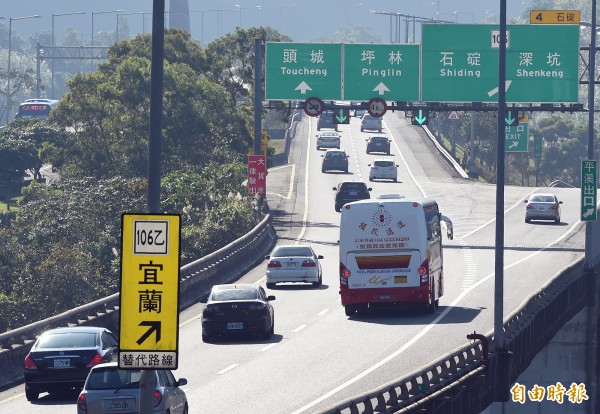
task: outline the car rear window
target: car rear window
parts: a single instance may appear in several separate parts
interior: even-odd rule
[[[308,257],[313,256],[309,248],[306,247],[288,246],[285,247],[279,247],[275,249],[271,255],[271,257]]]
[[[92,348],[96,346],[96,333],[54,333],[56,334],[43,335],[40,339],[40,341],[37,347],[40,348]]]
[[[212,298],[215,301],[242,300],[252,300],[257,299],[257,291],[254,289],[231,289],[227,290],[218,291],[214,292]]]
[[[555,202],[555,200],[553,196],[532,196],[530,200],[530,202]]]
[[[325,155],[329,158],[341,158],[345,157],[345,153],[341,152],[329,152]]]
[[[364,183],[343,183],[341,187],[341,190],[348,191],[364,191],[366,187]]]
[[[104,390],[120,388],[139,388],[140,384],[141,370],[125,370],[116,368],[114,369],[109,369],[93,370],[91,373],[86,385],[86,390]]]
[[[371,140],[373,142],[386,142],[389,140],[385,137],[372,137]]]
[[[393,161],[374,161],[373,165],[379,167],[390,167],[394,166],[394,165]]]

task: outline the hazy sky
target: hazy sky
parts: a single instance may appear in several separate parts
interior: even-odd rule
[[[232,31],[236,27],[271,26],[292,37],[293,41],[306,42],[329,36],[346,25],[366,26],[380,35],[383,42],[393,41],[400,35],[402,43],[405,38],[405,23],[400,19],[400,30],[396,29],[396,18],[371,12],[397,13],[427,18],[435,18],[462,23],[480,23],[489,15],[499,15],[499,0],[346,0],[240,0],[224,1],[189,0],[192,38],[205,43]],[[85,37],[91,37],[92,11],[95,31],[115,31],[117,19],[116,13],[101,13],[120,10],[124,13],[134,13],[126,16],[132,34],[151,31],[152,0],[105,0],[101,2],[90,0],[28,0],[22,1],[2,0],[3,5],[0,15],[6,18],[0,22],[8,24],[7,19],[38,14],[41,18],[12,21],[13,30],[25,37],[31,32],[42,31],[51,31],[54,12],[55,36],[60,39],[68,26],[74,27]],[[509,19],[518,16],[529,7],[531,1],[508,0],[507,15]],[[84,11],[85,15],[55,16],[59,14],[79,12]],[[169,0],[166,0],[166,10],[169,10]]]

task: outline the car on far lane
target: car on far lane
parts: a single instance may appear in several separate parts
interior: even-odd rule
[[[367,164],[370,168],[369,176],[369,180],[372,181],[375,179],[386,179],[391,180],[395,182],[397,181],[397,171],[398,165],[395,164],[393,160],[383,159],[375,159],[371,164]]]
[[[224,336],[242,334],[250,334],[257,335],[263,339],[270,339],[274,332],[274,309],[270,302],[276,299],[274,295],[267,295],[263,287],[256,283],[252,284],[237,284],[228,284],[214,285],[207,297],[201,298],[200,302],[206,304],[203,310],[201,319],[202,329],[202,342],[208,342],[220,335]]]
[[[83,326],[75,326],[50,329],[46,331],[37,339],[24,361],[25,393],[27,400],[32,401],[37,400],[41,392],[58,393],[74,388],[81,389],[92,367],[101,363],[112,361],[118,359],[118,339],[111,331],[103,327]]]
[[[322,268],[320,261],[324,257],[321,255],[317,255],[309,245],[301,244],[297,245],[283,245],[275,247],[271,254],[265,257],[268,260],[266,274],[266,278],[267,288],[273,289],[277,283],[284,282],[299,282],[312,283],[313,286],[318,287],[322,285]]]
[[[323,157],[321,170],[323,173],[327,171],[333,170],[337,170],[342,171],[346,173],[348,172],[348,156],[344,150],[338,150],[330,149],[325,151],[325,154],[321,156]]]
[[[324,148],[333,148],[340,149],[341,143],[341,136],[338,132],[334,131],[323,131],[315,135],[317,136],[316,146],[317,150]]]
[[[339,125],[334,122],[334,112],[332,111],[323,111],[319,116],[317,122],[317,130],[319,131],[324,128],[328,128],[333,129],[338,132],[338,126]]]
[[[564,203],[557,198],[554,194],[546,194],[538,193],[536,194],[532,194],[528,200],[523,200],[526,205],[525,216],[525,222],[529,223],[533,220],[552,220],[556,223],[560,223],[561,219],[561,209],[560,205]]]
[[[335,192],[334,201],[334,207],[336,212],[340,212],[343,205],[350,202],[366,199],[370,199],[370,192],[373,188],[368,187],[363,181],[341,181],[337,186],[332,188]]]
[[[364,132],[366,130],[375,130],[379,132],[382,132],[383,127],[382,125],[382,121],[380,117],[374,117],[367,113],[362,116],[361,121],[361,132]]]
[[[389,155],[391,151],[391,140],[385,135],[372,135],[366,140],[367,144],[366,149],[366,153],[369,154],[375,152],[384,153]]]
[[[98,365],[92,368],[77,401],[77,414],[136,413],[140,412],[140,385],[141,371],[137,369],[120,369],[117,362],[111,362]],[[186,394],[181,387],[187,384],[187,380],[183,378],[176,380],[172,372],[165,369],[151,370],[155,378],[155,389],[153,395],[154,401],[153,414],[188,414],[189,410]]]

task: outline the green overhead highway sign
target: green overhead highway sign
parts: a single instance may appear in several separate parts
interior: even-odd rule
[[[317,97],[323,100],[340,100],[342,96],[342,53],[340,44],[309,43],[305,44],[299,43],[282,43],[268,42],[266,46],[265,83],[265,97],[272,100],[283,99],[294,99],[305,100],[310,97]]]
[[[385,100],[397,100],[414,101],[419,99],[419,45],[377,44],[343,44],[343,100],[367,100],[373,97],[379,97]]]
[[[505,126],[505,152],[528,152],[528,123],[523,123],[523,122],[516,126]]]
[[[597,217],[597,160],[582,160],[581,177],[581,221],[596,221]]]
[[[421,54],[422,80],[421,101],[478,102],[496,102],[498,98],[499,34],[499,25],[423,24]],[[507,25],[505,102],[547,102],[578,102],[579,60],[579,25]]]
[[[375,44],[356,44],[282,43],[268,42],[266,46],[265,83],[265,97],[270,100],[285,99],[305,99],[316,96],[322,100],[341,100],[366,101],[375,97],[387,100],[400,100],[411,101],[419,99],[419,45]]]

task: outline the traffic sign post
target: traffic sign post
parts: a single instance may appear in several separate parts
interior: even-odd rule
[[[125,369],[177,369],[178,365],[179,278],[180,259],[180,215],[133,214],[125,213],[122,217],[119,348],[119,367]]]
[[[499,25],[454,25],[423,24],[422,35],[422,80],[421,101],[459,102],[498,102],[499,37]],[[579,65],[579,27],[575,25],[507,25],[505,102],[578,102]]]
[[[266,162],[266,155],[248,155],[248,179],[247,183],[248,187],[248,194],[253,195],[258,194],[265,198],[266,194],[266,175],[267,171]]]
[[[265,99],[296,99],[305,100],[309,97],[316,96],[323,100],[342,100],[342,49],[341,44],[320,43],[290,43],[268,42],[266,46],[265,65]]]
[[[315,117],[320,115],[324,110],[325,105],[323,101],[317,97],[309,97],[304,103],[303,108],[305,113],[309,116]]]
[[[414,101],[419,100],[419,45],[377,44],[343,44],[344,63],[343,78],[343,100],[367,100],[373,97],[378,97],[388,100],[397,100]]]
[[[506,152],[528,152],[528,123],[521,123],[516,126],[505,126],[505,143],[504,147]]]
[[[581,177],[581,215],[580,217],[581,221],[596,221],[597,217],[597,160],[582,160]]]
[[[367,110],[370,115],[374,117],[383,117],[387,110],[387,105],[385,101],[383,99],[379,98],[374,98],[370,99],[367,106]]]

